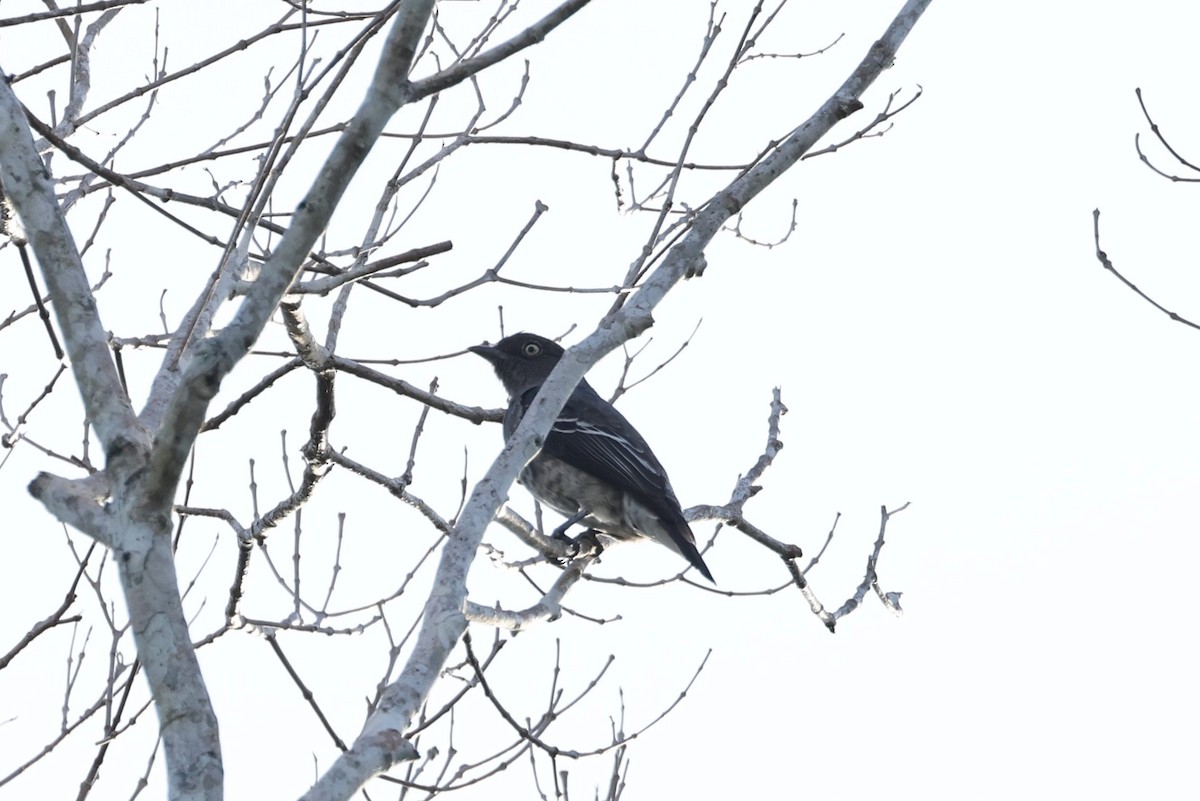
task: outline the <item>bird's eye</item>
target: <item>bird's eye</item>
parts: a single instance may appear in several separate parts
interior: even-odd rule
[[[525,344],[522,349],[523,354],[527,357],[534,357],[540,354],[542,350],[541,346],[538,343],[530,341]]]

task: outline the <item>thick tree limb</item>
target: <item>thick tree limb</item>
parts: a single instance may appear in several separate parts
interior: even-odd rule
[[[138,653],[155,700],[167,762],[172,799],[220,799],[223,779],[217,723],[191,643],[181,601],[171,548],[170,495],[164,500],[146,497],[141,488],[147,482],[145,468],[150,448],[149,436],[137,419],[122,386],[76,246],[57,203],[49,177],[35,148],[20,105],[7,83],[0,80],[0,171],[5,189],[17,209],[45,279],[89,421],[106,449],[105,474],[74,482],[41,473],[29,489],[53,514],[110,547],[118,564]]]
[[[22,106],[5,80],[0,80],[0,177],[4,193],[16,208],[31,246],[37,257],[80,391],[88,418],[107,451],[126,443],[149,447],[149,438],[139,425],[122,387],[110,352],[89,283],[71,233],[58,207],[50,178],[35,148]]]

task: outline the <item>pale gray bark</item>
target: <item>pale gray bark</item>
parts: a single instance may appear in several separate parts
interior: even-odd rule
[[[245,242],[231,253],[206,297],[200,297],[172,343],[139,421],[122,388],[82,264],[18,101],[7,84],[0,81],[0,169],[4,190],[18,211],[42,272],[88,416],[106,452],[103,474],[73,481],[43,473],[29,487],[50,513],[111,548],[119,568],[139,657],[158,711],[172,799],[218,799],[224,795],[218,725],[190,639],[171,550],[172,508],[186,461],[221,382],[257,340],[325,228],[355,172],[395,112],[405,104],[460,81],[538,41],[586,3],[582,0],[564,3],[519,36],[428,78],[412,82],[408,76],[435,0],[413,0],[400,5],[367,94],[255,279],[245,284],[241,305],[230,323],[213,336],[205,336],[216,304],[236,277],[232,264],[245,262]],[[470,495],[453,535],[446,540],[417,640],[401,673],[385,690],[356,740],[305,795],[309,799],[348,799],[372,776],[418,754],[404,736],[466,629],[468,616],[514,629],[557,616],[561,599],[579,575],[568,571],[538,605],[517,613],[493,613],[467,600],[466,581],[484,533],[522,467],[533,456],[572,389],[598,359],[653,325],[653,309],[682,278],[704,272],[704,250],[724,224],[813,147],[837,122],[862,107],[859,98],[889,63],[930,0],[910,0],[843,85],[779,147],[716,195],[695,214],[685,235],[625,302],[564,356],[514,435]]]

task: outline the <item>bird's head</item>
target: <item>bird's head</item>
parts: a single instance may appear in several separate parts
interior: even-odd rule
[[[478,345],[467,349],[491,362],[497,374],[510,396],[515,396],[533,387],[540,386],[553,370],[564,352],[563,348],[549,339],[530,333],[517,333],[504,338],[494,345]]]

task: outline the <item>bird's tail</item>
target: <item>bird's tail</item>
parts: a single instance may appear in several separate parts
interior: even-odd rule
[[[715,585],[715,580],[695,544],[695,537],[686,520],[680,515],[678,521],[671,521],[675,524],[667,526],[674,548],[683,556],[709,581]]]

